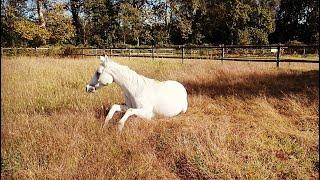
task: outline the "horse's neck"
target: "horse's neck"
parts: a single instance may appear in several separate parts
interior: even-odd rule
[[[128,93],[133,96],[137,94],[142,90],[144,86],[153,82],[153,80],[138,74],[134,71],[125,66],[117,64],[118,63],[111,63],[110,66],[113,76],[114,80],[122,89],[126,93]]]

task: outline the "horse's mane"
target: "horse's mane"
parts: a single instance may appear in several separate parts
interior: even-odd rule
[[[155,79],[151,79],[144,76],[138,73],[131,69],[127,66],[117,63],[113,61],[109,61],[111,69],[112,69],[116,71],[123,76],[129,77],[131,82],[134,82],[137,86],[137,84],[142,85],[144,85],[155,81],[153,80]]]
[[[112,61],[109,62],[113,69],[114,68],[115,68],[119,70],[124,71],[128,74],[132,74],[136,75],[137,74],[138,76],[138,73],[137,73],[133,70],[128,67],[128,66],[120,64],[116,62]]]

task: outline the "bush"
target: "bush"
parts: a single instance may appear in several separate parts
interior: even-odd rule
[[[296,45],[297,46],[302,45],[306,45],[304,43],[297,40],[292,40],[294,41],[289,41],[286,43],[284,44],[289,45]]]
[[[74,56],[78,53],[77,52],[76,46],[72,45],[66,45],[66,46],[62,48],[62,54],[60,55],[65,56]]]
[[[298,54],[303,54],[305,53],[304,48],[289,48],[291,47],[287,48],[285,51],[285,54],[297,55]],[[294,41],[289,41],[285,44],[287,45],[294,46],[298,46],[305,45],[304,43],[297,40],[292,40]]]

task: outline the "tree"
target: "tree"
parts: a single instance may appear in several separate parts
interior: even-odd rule
[[[74,26],[76,34],[76,44],[80,44],[83,43],[84,45],[84,29],[79,15],[82,13],[84,4],[83,0],[70,0],[69,7],[70,10],[72,15],[72,25]]]
[[[84,12],[87,20],[87,24],[85,28],[87,33],[86,35],[90,44],[94,46],[101,47],[107,46],[114,45],[119,42],[119,33],[122,32],[118,29],[119,27],[118,13],[119,11],[119,2],[114,2],[110,0],[100,0],[92,1],[94,0],[89,0],[84,2]]]
[[[44,27],[45,29],[46,23],[44,17],[44,10],[43,5],[44,1],[43,3],[44,0],[37,0],[37,10],[39,23],[40,27]]]
[[[82,43],[97,47],[123,46],[129,44],[133,45],[180,44],[262,44],[285,42],[292,40],[296,40],[306,43],[319,43],[319,33],[319,0],[217,0],[213,1],[205,0],[85,0],[54,1],[44,0],[2,0],[1,13],[1,28],[2,46],[35,46],[71,43],[78,45]]]
[[[143,29],[143,23],[142,14],[143,12],[137,8],[136,8],[132,5],[128,3],[121,3],[120,6],[119,18],[120,24],[123,30],[123,39],[124,45],[128,40],[130,41],[129,37],[130,39],[131,37],[131,41],[135,41],[137,46],[139,46],[140,42],[140,35]]]
[[[36,23],[29,20],[24,20],[18,20],[14,21],[14,31],[21,36],[19,37],[26,42],[28,42],[28,44],[32,46],[37,47],[44,44],[45,41],[49,39],[51,34],[45,28],[40,26]]]
[[[45,18],[46,22],[46,28],[50,33],[50,39],[49,37],[50,44],[55,44],[60,43],[58,44],[68,43],[74,37],[75,33],[75,29],[72,23],[71,17],[64,14],[64,10],[65,4],[58,3],[54,4],[53,4],[51,9],[47,10]]]
[[[275,27],[274,18],[272,11],[264,6],[257,6],[256,8],[251,11],[249,15],[250,19],[244,31],[248,31],[249,35],[249,43],[252,44],[267,44],[269,43],[268,36],[273,32],[274,32]],[[242,39],[241,37],[240,40]],[[242,44],[244,43],[239,43]]]
[[[57,3],[53,3],[49,1],[41,0],[34,1],[33,0],[34,4],[30,2],[19,0],[7,0],[5,6],[1,8],[3,13],[1,17],[3,21],[1,25],[3,34],[7,36],[2,39],[6,40],[1,44],[8,46],[8,45],[29,46],[37,47],[42,45],[46,45],[48,40],[50,44],[62,43],[66,43],[72,38],[74,33],[74,29],[71,23],[70,17],[64,14],[65,12],[65,4]]]
[[[170,36],[172,43],[177,44],[182,44],[189,43],[192,41],[190,37],[193,33],[193,28],[192,28],[194,16],[195,12],[196,12],[200,5],[200,1],[196,0],[190,0],[186,1],[178,0],[174,0],[170,1],[170,8],[172,12],[170,19],[170,25],[172,28]]]
[[[272,34],[270,38],[273,43],[277,43],[279,42],[284,43],[289,41],[296,40],[307,43],[314,43],[318,41],[319,35],[318,26],[319,28],[319,0],[281,0],[280,7],[277,13],[276,24],[276,31]]]
[[[145,11],[147,12],[145,14],[146,18],[145,23],[145,27],[149,27],[150,35],[152,36],[149,43],[154,45],[159,44],[168,44],[169,42],[170,32],[170,28],[169,24],[170,20],[170,10],[169,1],[167,0],[155,0],[148,2],[148,5]]]
[[[226,0],[209,1],[191,0],[185,1],[175,0],[170,2],[170,8],[173,14],[173,17],[170,22],[173,28],[170,35],[173,43],[180,44],[186,43],[201,44],[205,43],[214,44],[268,44],[268,35],[274,31],[274,21],[276,0],[272,1],[262,0],[259,1],[255,0]]]
[[[15,32],[14,27],[14,23],[17,19],[22,18],[25,14],[27,8],[27,4],[26,1],[22,0],[2,0],[1,3],[1,45],[2,47],[19,46],[23,45],[23,41],[24,40],[20,39],[19,34]]]

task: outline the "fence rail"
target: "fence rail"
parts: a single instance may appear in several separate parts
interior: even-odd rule
[[[319,63],[319,45],[286,45],[278,44],[276,45],[230,45],[208,46],[181,46],[159,47],[155,46],[147,47],[130,47],[108,48],[99,49],[93,48],[62,48],[58,49],[48,48],[1,48],[1,56],[6,55],[17,55],[26,53],[30,55],[34,54],[37,55],[49,55],[72,56],[96,56],[103,55],[125,57],[146,57],[154,59],[157,58],[170,58],[181,59],[182,64],[186,59],[201,59],[218,60],[222,62],[225,61],[259,62],[274,62],[278,68],[281,62],[312,63]],[[299,56],[293,59],[289,56]],[[311,54],[313,58],[309,58]]]

